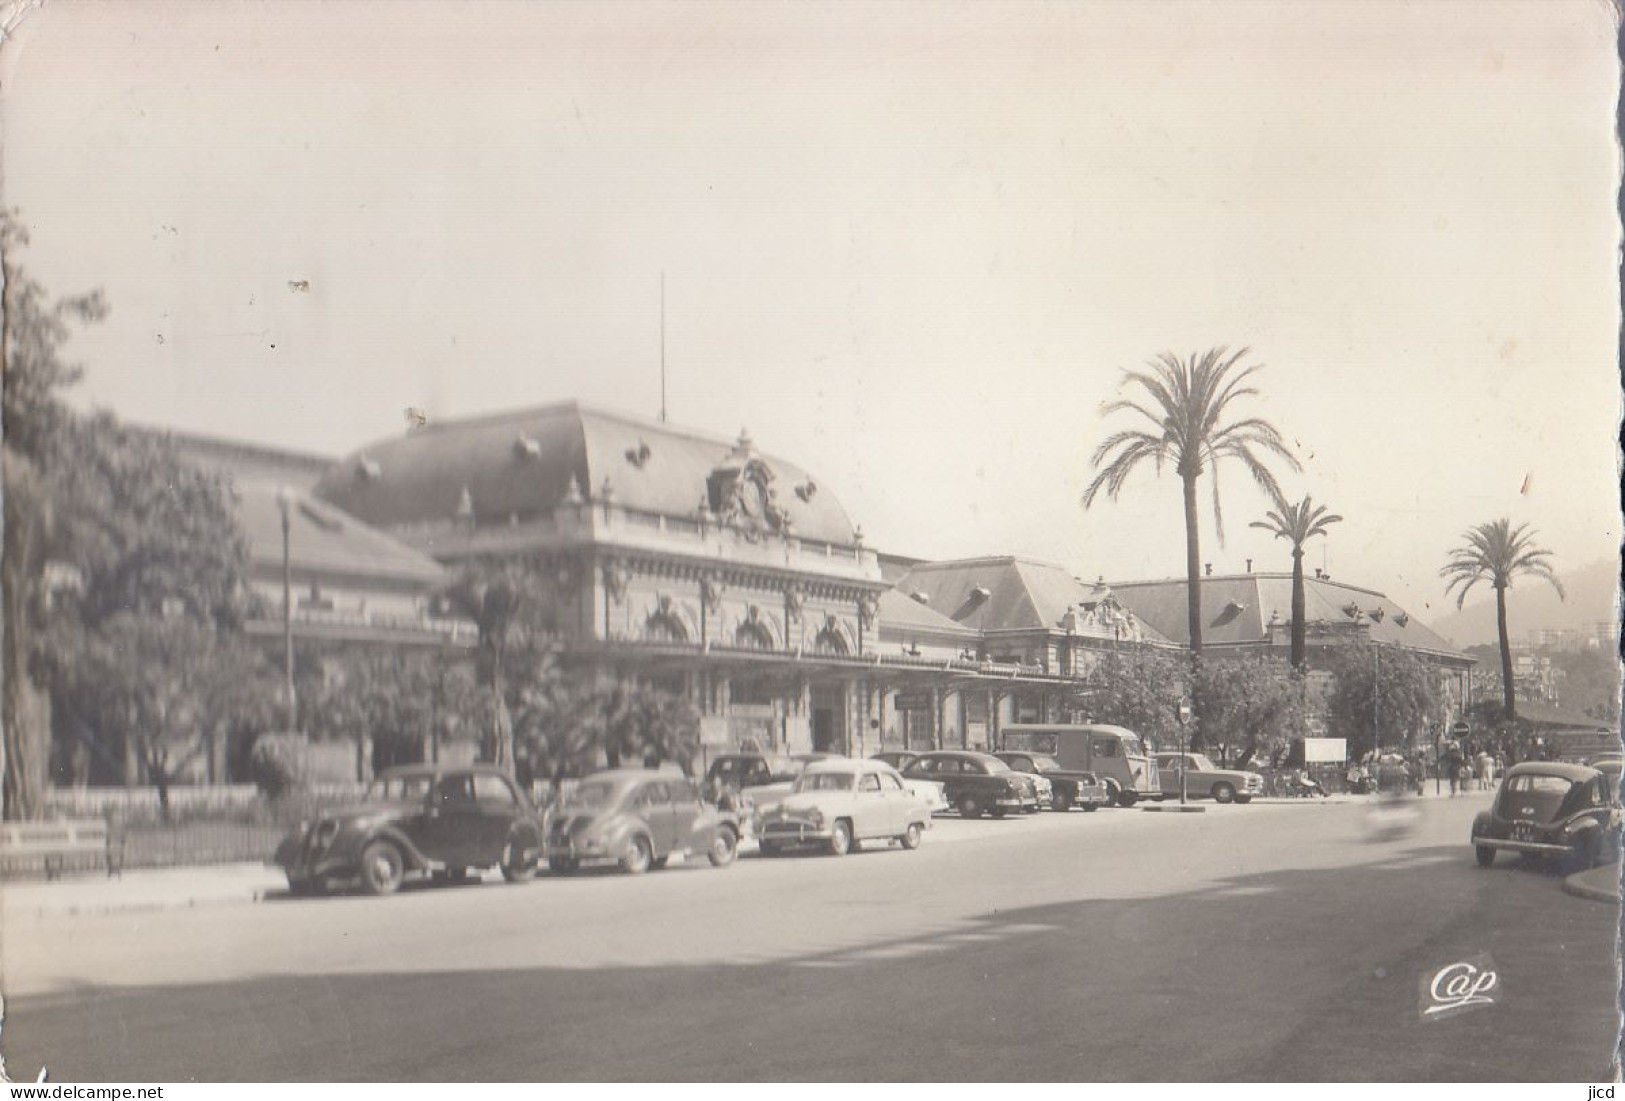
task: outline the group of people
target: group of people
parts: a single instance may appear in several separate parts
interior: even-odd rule
[[[1449,782],[1452,796],[1462,791],[1489,790],[1510,764],[1502,751],[1492,752],[1488,745],[1464,740],[1449,742],[1442,756],[1442,767]]]

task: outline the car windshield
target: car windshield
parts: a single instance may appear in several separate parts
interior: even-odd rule
[[[585,809],[600,809],[611,804],[619,791],[619,786],[611,781],[590,779],[581,782],[564,800],[565,805]]]
[[[828,791],[851,791],[854,785],[854,775],[847,772],[820,772],[804,773],[798,778],[794,786],[795,792]]]
[[[386,776],[375,779],[367,790],[366,798],[371,801],[398,802],[425,800],[433,778],[430,774],[413,774],[398,776]]]
[[[1031,758],[1033,767],[1033,771],[1040,773],[1046,773],[1060,770],[1061,766],[1054,758],[1042,756],[1035,756]]]
[[[989,773],[1002,773],[1014,771],[1006,763],[995,757],[982,755],[976,755],[970,758],[985,767],[985,771]]]
[[[1142,742],[1137,736],[1123,736],[1121,739],[1125,755],[1130,756],[1145,756],[1145,751]]]

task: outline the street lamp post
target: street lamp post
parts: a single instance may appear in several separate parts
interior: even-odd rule
[[[292,490],[286,485],[278,486],[277,501],[281,515],[283,558],[283,625],[284,647],[284,696],[287,731],[292,732],[297,731],[297,708],[294,684],[294,670],[292,624],[291,567],[291,514],[294,497]]]

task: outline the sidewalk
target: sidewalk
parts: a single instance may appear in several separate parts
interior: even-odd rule
[[[1563,888],[1567,893],[1583,898],[1614,904],[1620,903],[1622,898],[1620,878],[1621,870],[1617,863],[1611,863],[1568,876],[1564,881]]]
[[[285,889],[285,879],[280,869],[255,862],[159,869],[133,870],[112,878],[102,874],[82,874],[52,881],[36,879],[0,881],[0,920],[7,921],[23,917],[105,913],[176,908],[234,902],[253,902],[263,897],[268,891]]]

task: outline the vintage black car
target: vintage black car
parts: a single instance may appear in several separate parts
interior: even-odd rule
[[[1094,772],[1066,769],[1053,758],[1044,755],[1024,752],[1001,752],[994,755],[1017,772],[1042,776],[1051,783],[1051,809],[1064,812],[1075,806],[1081,807],[1086,811],[1093,811],[1111,801],[1106,789]]]
[[[919,755],[917,751],[886,751],[872,754],[870,759],[884,762],[900,772]]]
[[[735,859],[741,831],[738,816],[705,801],[698,786],[684,776],[651,770],[621,769],[596,773],[581,781],[554,812],[547,837],[547,859],[551,872],[572,873],[584,864],[612,863],[633,874],[664,866],[674,852],[688,857],[704,853],[713,866],[726,866]]]
[[[424,872],[452,881],[466,879],[472,870],[499,867],[509,883],[532,877],[544,843],[536,809],[506,774],[492,767],[440,767],[428,765],[398,767],[380,774],[370,785],[360,804],[339,808],[300,824],[283,839],[272,862],[283,867],[293,894],[315,893],[339,880],[356,880],[369,893],[382,895],[395,891],[409,872]]]
[[[1506,774],[1490,810],[1479,813],[1473,824],[1471,838],[1479,866],[1491,866],[1498,852],[1505,851],[1559,860],[1578,871],[1618,857],[1620,844],[1618,789],[1603,772],[1589,766],[1556,762],[1526,762],[1513,766]]]
[[[1034,780],[1013,770],[1004,762],[989,754],[975,751],[933,751],[921,754],[908,764],[902,774],[906,779],[937,781],[942,785],[947,802],[958,810],[963,817],[978,818],[985,812],[1001,818],[1008,812],[1027,812],[1040,809]]]

